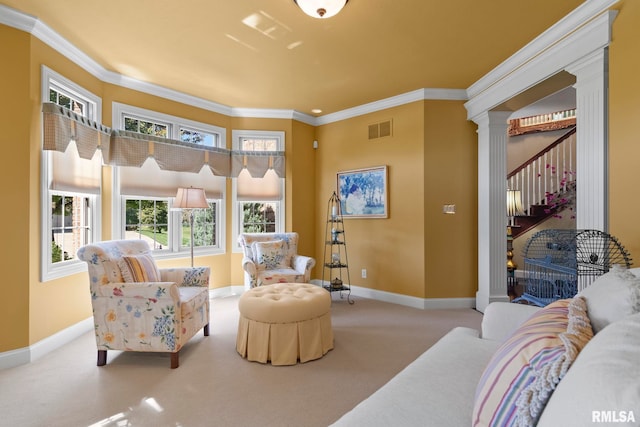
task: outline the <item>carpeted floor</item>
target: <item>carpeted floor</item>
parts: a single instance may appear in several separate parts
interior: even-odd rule
[[[212,299],[211,335],[204,338],[201,331],[180,352],[180,368],[171,371],[168,355],[155,353],[109,352],[107,366],[96,367],[95,339],[92,332],[30,364],[0,371],[0,425],[24,427],[35,426],[60,427],[93,426],[262,426],[327,426],[380,387],[455,326],[479,328],[482,314],[470,309],[442,310],[422,310],[356,297],[354,306],[334,295],[331,314],[336,347],[321,359],[293,366],[273,366],[245,361],[235,351],[235,341],[238,317],[237,296]]]

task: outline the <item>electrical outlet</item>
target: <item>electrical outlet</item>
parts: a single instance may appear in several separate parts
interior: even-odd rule
[[[366,269],[362,269],[361,274],[362,278],[365,279],[367,278],[367,271]]]

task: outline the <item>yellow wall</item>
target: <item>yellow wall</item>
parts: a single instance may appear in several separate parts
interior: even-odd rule
[[[30,158],[28,165],[31,172],[29,187],[30,198],[29,221],[29,281],[30,297],[28,309],[29,323],[28,343],[32,344],[91,316],[91,305],[88,297],[88,283],[85,275],[74,275],[45,282],[40,281],[40,247],[41,236],[40,223],[41,219],[40,186],[40,161],[42,149],[42,136],[41,111],[42,107],[41,90],[41,65],[45,64],[61,74],[69,76],[78,84],[97,95],[102,91],[102,82],[84,71],[72,62],[61,56],[35,37],[30,38],[30,62],[25,69],[30,79],[30,107],[29,118],[30,134],[29,138]]]
[[[424,298],[472,297],[475,291],[477,266],[476,185],[477,169],[474,126],[466,120],[462,102],[445,101],[422,101],[314,128],[296,121],[233,118],[103,83],[27,33],[0,25],[0,57],[4,65],[0,70],[0,88],[8,101],[1,104],[2,147],[9,153],[0,160],[3,194],[10,203],[0,212],[4,241],[2,252],[3,278],[0,289],[6,303],[0,313],[0,352],[21,349],[91,316],[86,277],[82,274],[44,283],[39,282],[40,250],[40,166],[41,132],[40,67],[43,63],[103,98],[103,122],[110,125],[112,100],[226,127],[230,144],[231,129],[283,130],[287,133],[286,228],[301,232],[301,253],[314,254],[319,263],[311,276],[321,279],[326,203],[336,185],[336,171],[380,165],[389,165],[389,219],[349,219],[345,224],[353,285]],[[636,165],[640,152],[635,124],[640,113],[640,82],[635,74],[640,65],[636,44],[640,36],[640,4],[634,0],[623,0],[615,7],[621,11],[614,24],[609,63],[610,71],[610,229],[636,257],[640,257],[640,229],[635,220],[640,204],[635,194],[640,172]],[[231,234],[227,231],[227,255],[199,258],[197,263],[213,267],[213,287],[243,283],[239,254],[231,254]],[[393,118],[393,137],[368,141],[367,125]],[[105,203],[103,239],[111,234],[110,206]],[[442,215],[442,204],[456,204],[457,215]],[[360,269],[368,269],[368,279],[360,279]],[[187,265],[186,257],[170,263]],[[320,141],[318,150],[312,148],[313,139]],[[110,188],[105,187],[105,200],[110,196]],[[227,203],[227,218],[231,217],[231,206]],[[110,182],[107,167],[104,183]]]
[[[356,286],[424,298],[455,297],[472,297],[477,287],[476,226],[477,149],[474,129],[467,120],[463,102],[441,101],[421,101],[317,127],[317,137],[319,144],[316,157],[318,220],[316,226],[316,258],[319,262],[314,277],[322,278],[321,266],[324,255],[325,227],[327,203],[336,186],[336,172],[383,165],[388,166],[388,219],[345,219],[345,231],[351,283]],[[368,125],[389,120],[393,122],[393,136],[368,140]],[[457,203],[459,214],[451,216],[441,214],[444,203]],[[367,269],[367,279],[361,278],[361,269]],[[461,268],[458,253],[463,261],[465,268]]]
[[[30,36],[20,31],[8,28],[0,25],[0,57],[3,65],[0,82],[0,91],[5,97],[5,102],[0,103],[0,121],[1,125],[0,140],[4,153],[0,158],[0,170],[2,174],[0,181],[4,202],[4,208],[0,210],[0,222],[2,226],[3,243],[0,250],[3,279],[0,283],[0,292],[3,302],[3,308],[0,312],[0,352],[23,347],[29,344],[28,338],[29,294],[29,274],[30,226],[28,213],[32,202],[29,192],[31,177],[29,166],[31,153],[30,144],[32,97],[29,76],[29,68]]]
[[[344,226],[351,284],[372,289],[399,293],[420,297],[424,297],[423,198],[423,152],[424,136],[422,123],[423,107],[421,101],[337,122],[318,127],[316,134],[319,146],[316,153],[317,182],[316,201],[319,216],[316,226],[316,258],[319,263],[314,276],[322,278],[322,262],[324,255],[327,203],[332,194],[336,190],[337,172],[384,165],[388,166],[388,219],[366,219],[346,218]],[[368,140],[368,125],[389,120],[393,120],[393,136]],[[361,269],[367,269],[367,279],[361,279]],[[330,280],[327,270],[325,280]]]
[[[638,40],[640,40],[640,2],[633,0],[622,0],[617,8],[621,10],[613,24],[612,41],[609,50],[609,98],[610,102],[609,117],[609,164],[610,230],[630,252],[635,261],[634,266],[640,266],[640,226],[638,220],[638,212],[640,212],[640,200],[637,189],[640,182],[640,169],[638,165],[640,157],[640,134],[637,124],[640,113],[640,80],[637,73],[640,68],[640,56],[638,52]]]
[[[441,298],[474,297],[477,290],[477,163],[477,140],[476,127],[473,123],[466,121],[466,111],[462,102],[446,101],[426,101],[424,119],[425,125],[425,185],[424,208],[425,252],[424,263],[427,298]],[[443,214],[443,204],[456,204],[456,214]]]
[[[315,171],[312,145],[314,128],[292,120],[234,118],[103,82],[85,71],[37,39],[24,32],[0,25],[0,58],[12,67],[3,67],[0,72],[3,91],[11,102],[3,103],[0,112],[3,119],[3,147],[11,151],[11,156],[2,156],[1,164],[3,193],[11,203],[11,209],[2,210],[2,222],[9,225],[4,231],[5,242],[12,242],[2,248],[6,276],[0,285],[0,291],[10,303],[0,313],[1,334],[0,352],[24,348],[92,316],[86,272],[42,283],[40,279],[40,193],[41,119],[41,64],[45,65],[103,99],[102,124],[112,125],[112,102],[118,102],[224,127],[227,131],[227,147],[231,146],[232,129],[276,130],[285,131],[287,164],[286,197],[287,230],[295,229],[301,234],[301,249],[311,254],[314,247],[314,193]],[[196,258],[197,264],[212,267],[211,288],[243,284],[240,255],[232,253],[231,214],[231,182],[227,180],[227,205],[226,254]],[[103,167],[102,239],[108,239],[112,237],[111,198],[111,166]],[[189,265],[188,257],[158,261],[160,267]]]
[[[315,245],[315,228],[318,218],[319,210],[316,204],[315,192],[316,174],[316,152],[313,148],[313,142],[315,138],[315,127],[299,122],[294,120],[292,128],[292,136],[290,146],[287,147],[287,163],[292,167],[286,171],[293,179],[287,179],[287,195],[291,195],[295,203],[287,203],[287,208],[292,210],[286,212],[286,219],[292,223],[287,223],[287,229],[298,232],[302,237],[299,242],[299,253],[304,255],[313,256]],[[319,269],[318,264],[312,272],[312,278]]]

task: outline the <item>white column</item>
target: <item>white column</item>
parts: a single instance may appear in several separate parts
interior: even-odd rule
[[[577,183],[576,202],[576,228],[581,229],[596,229],[604,231],[608,231],[608,130],[607,126],[608,118],[608,96],[607,92],[608,72],[608,58],[606,49],[601,49],[565,68],[567,71],[576,76],[576,103],[577,139],[576,152],[577,164],[576,179]]]
[[[508,301],[506,270],[506,228],[507,224],[506,209],[506,154],[508,119],[511,112],[498,111],[482,113],[472,119],[478,126],[478,289],[476,297],[476,309],[483,312],[489,303],[495,301]]]

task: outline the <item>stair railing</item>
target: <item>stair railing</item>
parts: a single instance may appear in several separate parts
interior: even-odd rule
[[[521,191],[523,205],[527,214],[533,205],[547,205],[547,195],[560,192],[567,188],[566,184],[575,181],[576,163],[576,129],[575,127],[556,141],[537,153],[507,176],[507,188]]]

